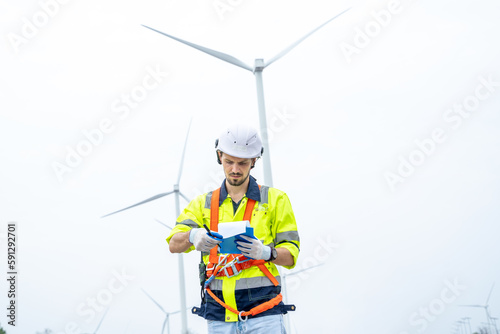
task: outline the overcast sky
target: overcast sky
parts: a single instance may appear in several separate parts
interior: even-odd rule
[[[160,333],[164,314],[140,289],[144,289],[169,312],[179,310],[177,255],[170,254],[165,240],[169,230],[154,220],[174,225],[176,201],[170,196],[101,220],[101,216],[174,188],[188,125],[192,118],[180,188],[190,198],[221,185],[221,167],[215,162],[214,141],[225,126],[242,120],[258,127],[255,79],[250,72],[221,61],[147,29],[142,24],[235,57],[253,66],[254,58],[269,59],[301,37],[348,7],[353,8],[318,31],[263,72],[270,146],[263,159],[271,158],[274,186],[288,193],[295,211],[302,246],[297,269],[324,263],[321,267],[288,278],[288,299],[298,307],[290,317],[295,333],[388,333],[393,334],[452,333],[456,321],[469,316],[473,330],[486,321],[484,309],[460,307],[464,304],[484,304],[495,281],[489,302],[491,317],[500,317],[500,205],[500,134],[500,86],[499,1],[486,0],[472,2],[411,0],[365,1],[248,1],[240,0],[178,1],[25,1],[1,0],[0,125],[0,229],[3,277],[7,277],[7,223],[17,222],[17,327],[7,326],[8,282],[0,279],[1,307],[0,323],[9,334],[32,333],[48,328],[60,333],[93,332],[108,308],[99,333]],[[198,253],[184,256],[188,306],[199,305]],[[207,333],[204,319],[188,314],[188,326],[193,333]],[[172,334],[180,331],[180,315],[170,316]],[[263,184],[262,161],[252,173]]]

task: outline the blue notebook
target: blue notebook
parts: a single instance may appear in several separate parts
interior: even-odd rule
[[[238,222],[219,223],[218,228],[218,233],[224,237],[223,241],[219,245],[219,252],[225,254],[241,254],[241,251],[237,249],[236,236],[241,235],[245,235],[252,238],[255,238],[254,233],[254,229],[250,225],[249,221],[240,221]]]

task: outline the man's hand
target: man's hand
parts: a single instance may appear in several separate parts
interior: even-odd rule
[[[194,228],[190,231],[189,238],[189,242],[193,244],[196,250],[203,252],[208,252],[214,247],[223,241],[223,236],[217,233],[212,231],[211,233],[213,237],[208,234],[203,228]]]
[[[243,255],[249,258],[257,260],[269,260],[271,257],[271,247],[263,245],[263,244],[260,240],[251,238],[245,235],[241,235],[236,237],[237,248],[241,251]]]

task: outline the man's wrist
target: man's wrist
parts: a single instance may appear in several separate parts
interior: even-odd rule
[[[268,261],[268,260],[271,256],[271,248],[270,246],[266,246],[264,245],[262,249],[262,254],[261,259]]]
[[[193,228],[189,231],[189,235],[188,240],[191,244],[194,244],[194,240],[195,236],[199,229],[197,228]]]
[[[268,246],[269,250],[269,254],[268,254],[266,262],[270,262],[275,260],[277,257],[277,252],[276,248],[272,247],[273,246]]]

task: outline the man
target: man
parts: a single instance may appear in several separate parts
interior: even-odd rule
[[[193,308],[193,313],[208,319],[208,333],[285,333],[282,316],[290,310],[294,310],[294,306],[284,305],[281,299],[281,290],[279,273],[276,264],[290,269],[295,266],[299,252],[300,243],[295,219],[289,199],[285,193],[277,189],[258,185],[249,172],[263,153],[262,142],[257,132],[248,126],[237,125],[227,129],[216,141],[217,162],[223,166],[226,178],[219,189],[196,197],[183,211],[177,220],[176,225],[167,239],[170,251],[174,253],[188,252],[195,250],[200,251],[203,259],[201,279],[206,293],[202,293],[202,302],[200,308]],[[222,236],[218,232],[218,224],[248,220],[254,230],[255,239],[241,235],[236,243],[241,255],[218,254],[217,247],[222,241]],[[207,232],[209,226],[211,231]]]

